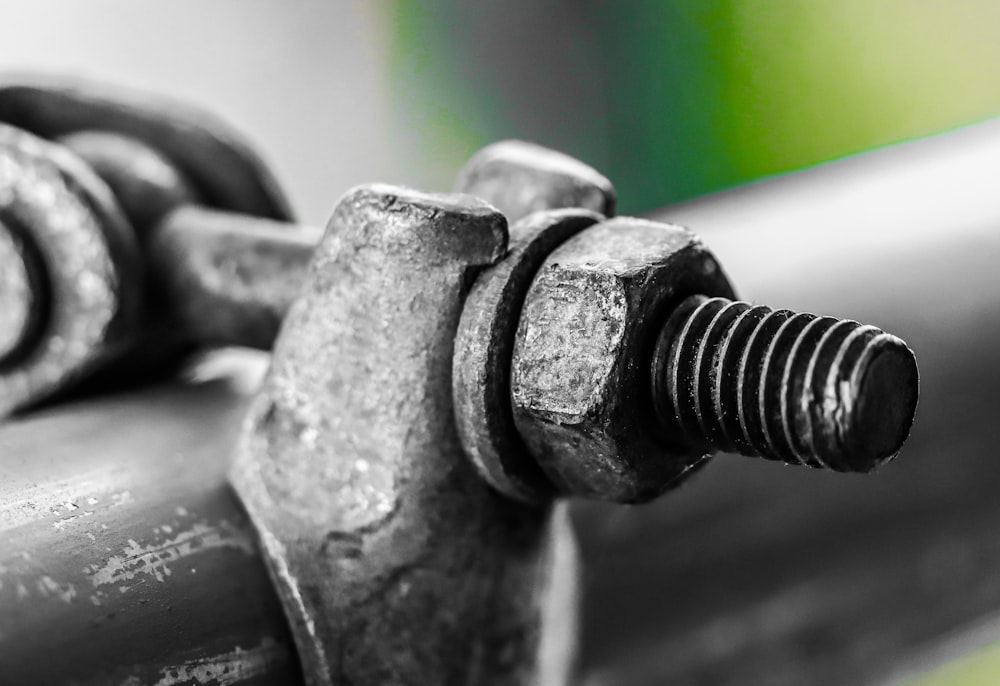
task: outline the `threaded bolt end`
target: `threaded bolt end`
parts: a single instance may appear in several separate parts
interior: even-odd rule
[[[696,446],[839,471],[866,472],[896,456],[910,431],[918,397],[918,375],[914,355],[902,340],[877,328],[850,321],[758,306],[722,298],[695,296],[686,299],[670,316],[657,341],[653,362],[653,396],[658,416],[671,439]]]

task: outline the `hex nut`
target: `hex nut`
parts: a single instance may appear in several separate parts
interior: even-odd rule
[[[523,442],[514,422],[510,400],[510,362],[523,300],[537,271],[552,250],[569,238],[603,220],[601,215],[583,209],[561,209],[531,214],[510,227],[510,246],[503,259],[482,272],[466,298],[456,337],[453,364],[453,396],[456,425],[466,454],[486,481],[509,497],[526,502],[547,503],[555,493],[552,486]]]
[[[600,223],[574,236],[549,255],[527,293],[518,326],[511,363],[511,398],[516,427],[542,468],[560,491],[574,495],[621,502],[640,502],[654,498],[705,460],[706,455],[689,447],[669,444],[654,421],[651,396],[651,358],[656,336],[671,309],[691,294],[734,297],[733,289],[714,256],[703,247],[695,235],[682,227],[632,218],[619,218]]]

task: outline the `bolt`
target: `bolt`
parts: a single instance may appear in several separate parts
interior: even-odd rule
[[[874,327],[852,321],[773,309],[718,297],[692,296],[680,304],[668,319],[658,338],[653,359],[653,397],[657,414],[671,437],[701,447],[840,471],[867,472],[897,455],[909,432],[918,399],[918,374],[914,355],[903,341]]]
[[[713,450],[725,450],[842,471],[868,471],[897,454],[908,434],[917,402],[917,370],[912,352],[898,339],[872,327],[826,317],[772,310],[734,301],[732,288],[717,261],[692,233],[678,226],[620,217],[586,227],[552,250],[540,265],[523,299],[510,359],[510,401],[517,432],[549,483],[526,482],[527,469],[508,474],[525,457],[508,455],[479,466],[481,474],[499,490],[524,500],[542,500],[551,493],[639,503],[656,497],[693,473]],[[484,281],[505,268],[503,261],[479,278]]]

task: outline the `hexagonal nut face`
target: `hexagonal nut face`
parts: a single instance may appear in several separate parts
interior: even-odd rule
[[[667,443],[656,427],[651,398],[651,356],[656,336],[671,309],[687,297],[698,293],[734,298],[733,291],[719,264],[692,233],[681,227],[631,218],[620,218],[597,224],[566,242],[551,254],[531,285],[520,317],[511,366],[511,397],[517,428],[548,477],[566,493],[619,502],[640,502],[658,496],[704,460],[704,455]]]

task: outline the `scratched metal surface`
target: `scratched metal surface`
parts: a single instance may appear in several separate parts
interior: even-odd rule
[[[225,484],[227,457],[247,392],[253,387],[262,365],[259,359],[215,380],[178,384],[59,408],[0,428],[0,684],[286,684],[300,680],[297,660],[275,595],[259,558],[246,516]]]

